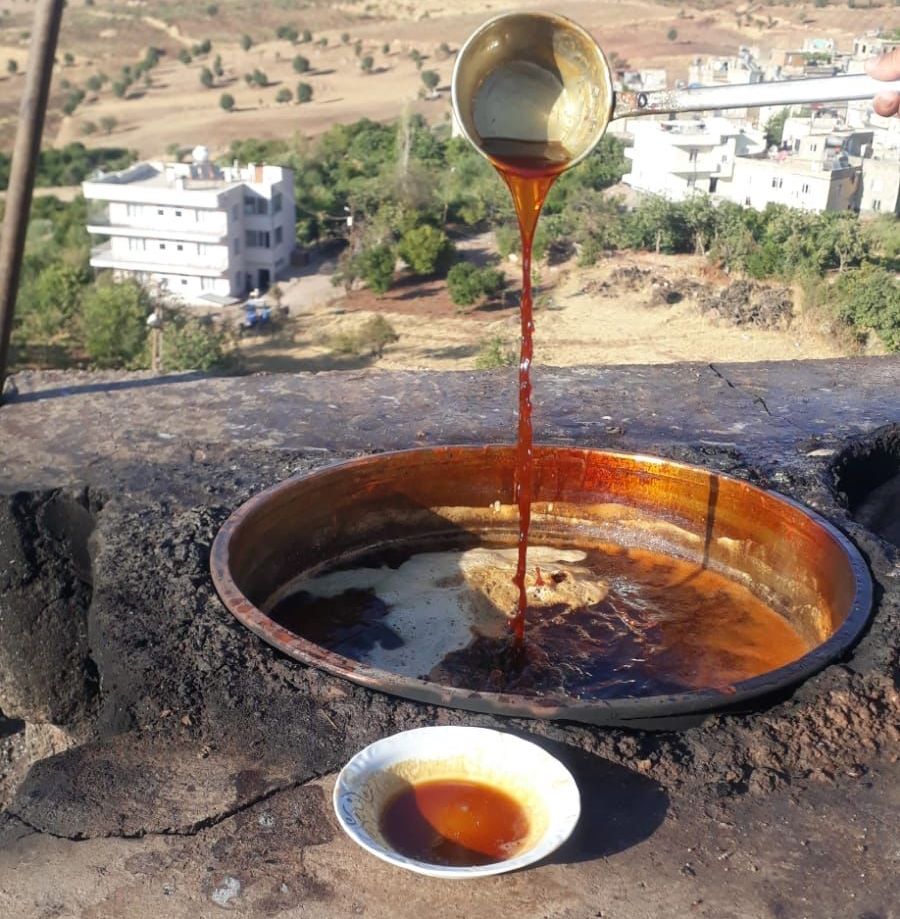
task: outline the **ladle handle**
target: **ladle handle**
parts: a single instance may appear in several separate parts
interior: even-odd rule
[[[616,91],[612,119],[643,115],[764,106],[854,100],[871,98],[880,93],[900,91],[900,80],[884,81],[862,74],[763,83],[737,84],[644,92]]]

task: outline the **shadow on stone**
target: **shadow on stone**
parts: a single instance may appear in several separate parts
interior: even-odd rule
[[[657,782],[603,758],[558,742],[520,732],[521,737],[537,744],[561,761],[572,772],[581,796],[581,817],[570,839],[546,861],[552,864],[574,864],[610,856],[630,848],[650,837],[663,822],[668,808],[668,795]]]
[[[867,438],[853,443],[847,447],[835,464],[835,483],[837,490],[845,496],[851,516],[864,527],[900,548],[900,424],[892,424],[879,429]]]

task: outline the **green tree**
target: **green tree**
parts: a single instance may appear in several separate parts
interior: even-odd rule
[[[386,293],[390,287],[393,279],[396,256],[394,249],[390,245],[380,244],[365,250],[357,256],[358,274],[378,296]]]
[[[309,84],[304,82],[300,82],[297,87],[296,95],[298,103],[305,103],[311,101],[313,97],[313,87]]]
[[[95,134],[97,130],[97,125],[92,121],[85,121],[81,126],[80,130],[82,135],[87,136]]]
[[[670,41],[674,41],[677,39],[678,35],[677,29],[674,28],[670,28],[667,33],[667,39]]]
[[[433,95],[436,88],[440,82],[440,78],[437,72],[432,70],[426,70],[421,72],[421,79],[430,95]]]
[[[789,107],[784,109],[770,117],[765,126],[766,143],[768,147],[776,146],[780,146],[783,138],[784,125],[789,114]]]
[[[343,32],[340,37],[341,42],[345,45],[349,43],[350,39],[350,34],[347,32]]]
[[[278,91],[276,95],[276,102],[280,104],[285,104],[291,102],[293,95],[290,89],[282,86]]]
[[[18,62],[14,59],[8,59],[6,68],[9,75],[15,75],[18,71]]]
[[[246,34],[242,34],[241,38],[239,43],[242,50],[246,52],[253,46],[253,42],[250,36]]]
[[[219,9],[218,4],[214,3],[211,3],[206,6],[205,11],[208,17],[214,17],[218,15]]]
[[[302,33],[301,39],[301,43],[308,43],[312,42],[313,38],[312,32],[308,29],[304,29]]]
[[[86,290],[83,295],[81,324],[85,349],[93,364],[100,368],[117,368],[138,366],[143,356],[147,337],[146,319],[150,311],[149,295],[134,281],[118,283],[101,281]]]
[[[276,30],[276,37],[283,40],[286,40],[292,43],[296,43],[299,36],[298,30],[294,26],[288,25],[281,25]]]
[[[398,248],[399,255],[415,274],[425,276],[446,272],[451,264],[456,250],[444,232],[428,225],[422,225],[406,231],[401,238]]]
[[[262,88],[268,86],[269,82],[267,75],[268,74],[257,68],[252,72],[252,82],[256,85]]]
[[[114,116],[101,116],[100,123],[101,128],[106,135],[109,135],[118,125],[118,119]]]
[[[95,74],[88,78],[85,85],[91,92],[99,92],[102,87],[103,82],[99,74]]]
[[[374,59],[372,55],[367,55],[362,58],[360,62],[360,66],[364,73],[369,74],[373,71],[374,67]]]
[[[299,74],[305,73],[310,70],[310,62],[304,55],[296,55],[293,59],[292,64],[294,71]]]
[[[851,325],[874,330],[891,352],[900,351],[900,284],[894,276],[884,268],[867,263],[859,268],[843,272],[834,284],[829,298],[840,317]]]
[[[219,103],[220,107],[226,112],[232,112],[235,107],[235,98],[229,93],[224,93],[220,96]]]
[[[214,60],[213,66],[213,70],[214,74],[217,78],[222,78],[224,74],[224,69],[222,60],[221,55],[217,55]]]
[[[228,335],[224,329],[215,327],[212,323],[186,316],[182,311],[167,311],[163,334],[163,355],[165,371],[189,370],[210,371],[224,366],[227,361]]]
[[[214,75],[211,69],[207,67],[202,67],[199,78],[202,85],[207,88],[212,88],[214,84]]]
[[[65,52],[64,57],[64,66],[70,66],[74,65],[75,61],[74,55],[70,52]]]
[[[470,306],[486,298],[494,297],[505,287],[506,281],[502,272],[496,269],[488,268],[480,268],[469,262],[460,262],[452,266],[447,276],[448,290],[452,301],[459,306]]]
[[[191,53],[185,48],[182,48],[179,52],[178,59],[182,64],[187,65],[191,63],[192,59]]]
[[[122,81],[117,81],[112,84],[112,91],[117,98],[123,98],[126,96],[128,89],[128,85]]]

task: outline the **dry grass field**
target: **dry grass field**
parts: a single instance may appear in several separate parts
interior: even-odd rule
[[[434,100],[419,100],[421,79],[408,53],[415,48],[427,57],[423,68],[436,70],[446,86],[453,63],[439,48],[443,42],[455,49],[485,16],[507,9],[507,4],[487,2],[477,7],[462,0],[417,0],[410,2],[325,3],[294,0],[186,0],[182,3],[141,0],[70,0],[64,17],[46,141],[57,146],[78,139],[89,145],[118,144],[137,150],[141,157],[160,156],[173,144],[189,147],[201,142],[221,153],[234,138],[314,136],[335,122],[396,117],[407,105],[437,122],[449,116],[447,93]],[[635,66],[667,67],[671,79],[683,78],[693,57],[732,52],[740,44],[758,45],[764,55],[775,48],[799,47],[806,36],[832,36],[845,48],[856,34],[892,22],[893,7],[851,10],[846,7],[734,5],[723,2],[660,3],[643,0],[598,3],[591,0],[559,0],[550,6],[586,25],[606,49]],[[0,149],[11,144],[22,72],[27,64],[27,40],[34,0],[0,0]],[[115,97],[108,82],[99,92],[90,93],[71,117],[61,114],[67,86],[83,86],[92,74],[115,75],[123,65],[137,63],[151,44],[165,52],[148,85],[135,84],[125,99]],[[313,101],[303,105],[277,103],[277,92],[287,86],[293,93],[300,78],[314,86]],[[284,25],[313,32],[313,42],[299,45],[275,38],[277,28]],[[212,88],[202,87],[199,73],[220,54],[225,72]],[[212,52],[185,65],[176,59],[179,52],[207,39],[213,43]],[[111,133],[83,134],[87,121],[99,125],[102,119],[116,119]],[[297,53],[309,58],[313,71],[299,78],[290,63]],[[248,87],[242,77],[257,68],[267,74],[269,85]],[[222,92],[232,93],[237,107],[229,115],[218,106]],[[366,54],[374,58],[374,73],[364,75],[358,63]],[[19,74],[9,76],[4,61],[16,60]],[[255,42],[247,52],[239,44],[244,33]],[[524,0],[516,8],[549,6]],[[671,27],[679,32],[676,41],[666,38]]]

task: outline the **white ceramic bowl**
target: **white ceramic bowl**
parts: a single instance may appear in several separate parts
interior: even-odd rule
[[[384,861],[424,875],[458,879],[479,877],[517,870],[542,859],[562,845],[574,830],[580,815],[580,795],[571,773],[554,757],[535,744],[512,735],[488,729],[459,726],[434,726],[403,732],[373,743],[354,756],[340,772],[332,795],[336,814],[344,831],[361,846]],[[385,806],[406,784],[436,779],[464,779],[486,783],[509,793],[527,812],[530,830],[519,852],[512,858],[484,865],[465,867],[450,867],[420,861],[399,854],[385,840],[378,825]]]

